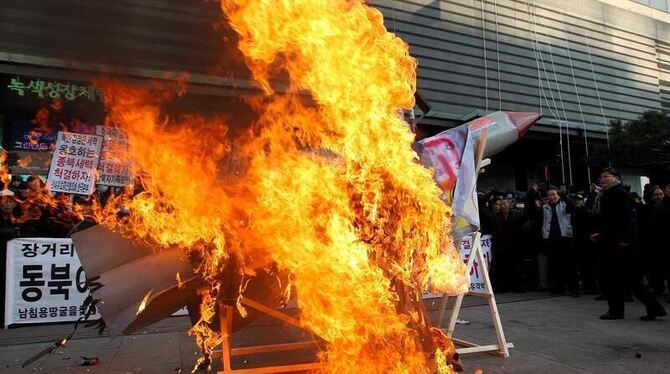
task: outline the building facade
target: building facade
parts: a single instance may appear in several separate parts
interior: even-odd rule
[[[581,0],[372,0],[372,4],[384,13],[387,27],[409,43],[412,55],[418,59],[418,91],[432,107],[424,123],[429,126],[451,121],[466,121],[481,114],[497,110],[542,112],[543,118],[528,137],[533,140],[514,147],[492,164],[490,177],[482,177],[482,183],[504,189],[524,188],[529,181],[541,181],[549,175],[550,183],[579,184],[584,185],[596,170],[597,165],[590,164],[588,150],[608,142],[607,130],[611,120],[630,121],[648,110],[664,110],[670,107],[670,18],[667,1]],[[642,170],[629,170],[628,182],[636,189]]]
[[[606,144],[609,122],[614,119],[628,121],[648,110],[663,110],[670,107],[670,17],[666,0],[627,1],[618,0],[369,0],[370,4],[383,12],[387,27],[407,42],[418,61],[418,91],[431,107],[421,123],[424,136],[492,111],[540,111],[544,117],[526,138],[497,157],[482,179],[482,185],[504,189],[523,189],[531,181],[545,181],[556,184],[587,184],[597,166],[590,163],[589,152],[594,146]],[[235,34],[222,23],[217,2],[166,0],[120,1],[116,2],[49,0],[40,1],[2,0],[0,4],[0,72],[6,85],[16,76],[83,82],[102,73],[113,73],[139,82],[164,78],[167,71],[190,71],[191,93],[221,97],[235,97],[254,90],[244,65],[235,51]],[[635,178],[644,171],[634,170]]]

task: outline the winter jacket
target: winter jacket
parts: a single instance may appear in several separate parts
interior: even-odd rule
[[[599,242],[606,246],[614,246],[620,243],[625,243],[632,244],[635,236],[635,221],[633,215],[632,202],[626,189],[620,184],[619,184],[601,192],[598,222]]]
[[[573,236],[573,229],[571,221],[570,206],[565,201],[561,200],[556,206],[557,216],[561,234],[561,237],[572,238]],[[547,202],[543,207],[543,216],[542,235],[543,239],[549,239],[550,230],[551,228],[552,208]]]

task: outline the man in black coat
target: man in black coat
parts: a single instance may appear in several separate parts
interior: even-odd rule
[[[572,215],[575,241],[575,258],[578,263],[585,293],[596,293],[596,275],[597,253],[595,246],[589,239],[591,231],[591,217],[587,210],[583,196],[577,195],[575,199]]]
[[[608,285],[607,295],[609,308],[608,312],[599,318],[605,320],[624,319],[624,302],[625,294],[629,291],[645,305],[647,310],[647,315],[640,317],[641,320],[653,320],[657,317],[665,316],[666,312],[657,300],[653,297],[642,283],[639,262],[636,255],[636,224],[632,210],[632,201],[626,189],[621,185],[619,172],[613,168],[606,168],[600,172],[600,181],[603,189],[594,207],[598,218],[598,232],[591,237],[601,246],[606,257],[605,262],[605,268]]]
[[[660,295],[665,291],[665,280],[670,278],[670,272],[667,265],[670,261],[670,251],[668,251],[666,237],[668,228],[670,228],[670,198],[665,198],[663,190],[659,187],[655,187],[651,193],[650,205],[647,210],[647,220],[648,226],[646,232],[647,253],[651,256],[652,261],[649,261],[650,285],[654,289],[654,293]]]
[[[510,291],[522,291],[524,286],[523,281],[522,266],[523,262],[521,248],[519,242],[521,223],[521,216],[511,208],[510,200],[500,199],[494,202],[494,210],[491,217],[492,239],[492,276],[494,283],[494,287],[498,293],[502,293]]]

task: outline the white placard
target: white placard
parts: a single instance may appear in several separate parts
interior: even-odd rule
[[[483,274],[483,268],[475,257],[470,274],[470,291],[475,292],[482,292],[486,291],[486,285]],[[483,257],[486,259],[486,268],[490,269],[492,258],[491,251],[492,239],[491,235],[481,235],[481,249]],[[467,263],[472,247],[472,236],[470,235],[464,237],[461,243],[460,250],[460,254],[463,261]]]
[[[128,149],[128,142],[127,137],[123,131],[117,127],[105,126],[97,126],[96,131],[97,135],[101,136],[103,140],[102,147],[98,169],[99,177],[98,184],[100,185],[124,187],[132,184],[132,177],[130,163],[125,157]]]
[[[471,277],[469,290],[475,292],[484,292],[486,289],[485,281],[482,273],[482,268],[477,259],[475,259],[469,276]],[[491,261],[491,235],[483,235],[480,240],[481,240],[482,253],[487,262],[487,269],[490,269]],[[472,235],[468,235],[462,239],[459,252],[462,260],[467,263],[472,246]],[[442,297],[442,294],[436,293],[432,293],[427,291],[423,293],[423,299],[426,299]]]
[[[67,238],[19,238],[7,242],[5,317],[5,326],[17,324],[60,322],[75,321],[86,313],[82,305],[84,300],[89,294],[85,276],[71,239]],[[100,318],[98,311],[88,319],[92,320]]]
[[[89,195],[93,193],[96,177],[96,173],[102,141],[101,137],[97,135],[91,135],[59,131],[56,145],[48,175],[47,182],[49,189],[53,192],[59,192]]]

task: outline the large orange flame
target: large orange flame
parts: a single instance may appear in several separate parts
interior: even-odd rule
[[[3,183],[4,187],[8,187],[10,182],[11,182],[11,177],[9,173],[9,170],[7,166],[7,152],[3,149],[0,148],[0,180]]]
[[[413,107],[416,61],[409,56],[407,44],[385,30],[380,12],[354,0],[222,0],[223,14],[240,36],[239,46],[254,77],[267,95],[253,103],[259,117],[244,135],[231,137],[224,121],[206,120],[196,115],[170,119],[161,108],[172,96],[101,80],[110,123],[118,124],[128,134],[128,155],[140,176],[144,193],[118,197],[104,210],[98,210],[96,219],[112,228],[166,247],[179,246],[197,253],[203,262],[197,269],[210,288],[203,290],[202,320],[193,330],[204,350],[211,350],[221,339],[210,327],[222,281],[221,273],[234,255],[240,276],[251,277],[258,271],[275,267],[289,274],[291,288],[298,297],[302,324],[329,343],[320,357],[326,372],[425,373],[433,371],[432,356],[445,356],[435,346],[420,295],[430,282],[434,290],[452,293],[464,292],[468,285],[464,267],[449,237],[450,211],[439,198],[440,192],[411,149],[413,135],[396,110]],[[288,76],[287,89],[274,90],[274,80]],[[122,205],[131,213],[119,221],[115,208]]]

